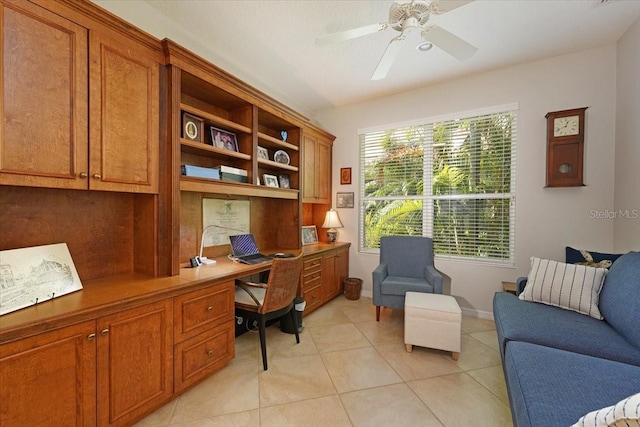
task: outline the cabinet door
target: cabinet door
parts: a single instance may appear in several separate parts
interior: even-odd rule
[[[322,140],[319,140],[316,147],[316,164],[315,171],[316,191],[317,203],[330,204],[331,182],[331,155],[332,145]]]
[[[173,378],[172,335],[173,321],[172,300],[166,300],[100,318],[97,322],[98,339],[97,378],[98,412],[98,425],[118,426],[129,425],[142,415],[159,406],[171,397],[173,389]]]
[[[29,2],[0,3],[1,35],[0,59],[2,92],[0,103],[2,119],[0,126],[0,184],[77,189],[87,188],[86,179],[79,179],[78,175],[87,169],[88,132],[87,65],[87,33],[86,29]]]
[[[341,249],[337,249],[336,254],[336,266],[335,264],[336,272],[336,278],[338,282],[339,290],[338,294],[344,292],[344,280],[348,277],[349,273],[349,248],[343,248]]]
[[[96,350],[95,340],[90,335],[95,333],[95,322],[91,321],[17,341],[0,346],[0,425],[4,427],[43,426],[96,426],[96,400],[95,396],[96,376],[95,366]]]
[[[146,54],[145,50],[131,41],[125,41],[93,32],[90,36],[90,145],[89,188],[99,190],[122,191],[144,193],[157,193],[159,178],[159,63]]]
[[[340,286],[336,277],[336,261],[337,259],[335,250],[324,254],[322,262],[322,302],[325,303],[339,294],[340,290]]]
[[[316,153],[317,139],[309,135],[303,135],[303,169],[302,194],[303,202],[316,203],[317,199],[316,186]]]

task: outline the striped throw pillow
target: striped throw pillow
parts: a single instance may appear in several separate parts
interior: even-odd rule
[[[615,405],[591,412],[580,418],[577,423],[570,427],[640,427],[640,392],[620,401]]]
[[[602,320],[603,318],[598,308],[599,296],[607,271],[606,269],[565,263],[532,257],[531,262],[531,268],[524,291],[518,296],[521,300],[538,302],[571,310]]]

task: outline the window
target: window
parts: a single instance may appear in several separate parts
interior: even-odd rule
[[[497,109],[445,119],[426,120],[422,123],[400,126],[390,129],[363,131],[359,132],[361,151],[361,177],[360,250],[366,252],[377,251],[381,237],[387,235],[420,235],[433,237],[435,256],[513,263],[515,217],[515,183],[516,105]]]

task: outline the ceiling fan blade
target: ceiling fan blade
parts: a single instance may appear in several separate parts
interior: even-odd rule
[[[353,39],[385,30],[389,27],[388,23],[379,23],[352,29],[321,36],[316,39],[316,43],[319,45],[324,45]]]
[[[387,74],[393,63],[395,59],[399,53],[403,45],[405,39],[404,32],[398,36],[392,39],[388,45],[373,74],[370,80],[380,80],[384,78]]]
[[[445,13],[465,5],[475,0],[435,0],[430,6],[431,13],[436,15]]]
[[[430,26],[423,31],[422,35],[424,39],[461,61],[466,60],[473,56],[478,49],[474,46],[464,40],[445,30],[437,26]]]

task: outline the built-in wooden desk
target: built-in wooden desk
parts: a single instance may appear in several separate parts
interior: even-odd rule
[[[226,257],[218,257],[215,265],[205,265],[195,268],[182,268],[177,276],[156,278],[134,273],[83,282],[83,289],[0,317],[0,401],[8,403],[0,415],[0,425],[17,425],[56,424],[60,419],[75,425],[129,425],[221,368],[235,356],[234,280],[269,270],[271,262],[254,265],[236,263]],[[342,292],[342,281],[348,276],[348,243],[320,244],[304,246],[301,250],[267,249],[263,253],[287,252],[304,254],[305,268],[301,276],[299,294],[308,299],[306,315]],[[57,418],[48,423],[35,408],[47,408],[58,407]],[[60,411],[60,402],[67,402]]]

